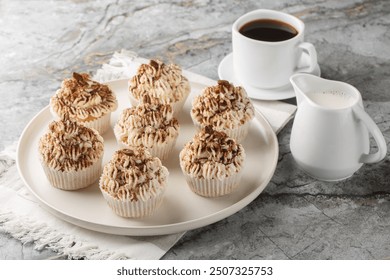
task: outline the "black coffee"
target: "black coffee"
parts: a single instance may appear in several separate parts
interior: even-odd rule
[[[284,22],[276,20],[270,19],[258,19],[260,20],[255,20],[247,23],[242,26],[239,30],[241,34],[252,39],[263,41],[275,42],[282,41],[290,39],[294,37],[298,34],[297,30],[292,26]]]

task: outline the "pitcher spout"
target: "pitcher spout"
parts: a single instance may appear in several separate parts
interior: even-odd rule
[[[296,73],[298,74],[295,74],[290,77],[290,81],[294,89],[297,101],[297,105],[299,106],[302,102],[308,98],[307,93],[316,90],[316,86],[318,86],[318,81],[322,79],[318,77],[310,74],[300,73]]]

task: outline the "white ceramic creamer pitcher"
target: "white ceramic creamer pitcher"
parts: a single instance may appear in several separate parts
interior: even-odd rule
[[[387,148],[383,135],[377,126],[364,110],[361,95],[356,88],[346,83],[328,80],[307,74],[295,74],[290,79],[296,94],[298,108],[293,125],[290,142],[290,148],[293,156],[298,165],[311,176],[318,179],[328,181],[340,180],[349,177],[365,163],[373,163],[381,161],[386,156]],[[370,154],[370,148],[369,133],[374,137],[378,147],[378,151]]]

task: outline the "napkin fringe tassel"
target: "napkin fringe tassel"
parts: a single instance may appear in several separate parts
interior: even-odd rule
[[[2,209],[0,212],[0,230],[11,235],[15,239],[19,240],[24,244],[33,243],[35,249],[40,251],[44,249],[49,249],[61,255],[67,256],[70,259],[94,259],[98,260],[103,259],[126,259],[126,257],[122,254],[99,249],[97,245],[89,244],[76,240],[75,236],[71,235],[65,235],[55,230],[52,230],[43,223],[35,222],[30,220],[26,217],[17,216],[10,212]]]
[[[65,256],[71,259],[126,259],[126,256],[122,253],[110,251],[106,249],[100,249],[98,245],[92,244],[81,240],[77,240],[76,236],[71,234],[65,234],[47,226],[44,222],[33,221],[27,216],[21,215],[17,215],[8,209],[0,206],[0,231],[9,234],[14,238],[21,241],[24,245],[30,243],[34,244],[34,249],[38,250],[49,249],[57,253],[61,256]],[[30,200],[23,192],[23,183],[18,174],[16,167],[16,143],[0,153],[0,188],[4,188],[17,193],[22,198]]]

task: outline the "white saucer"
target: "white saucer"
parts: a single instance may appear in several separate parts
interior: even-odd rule
[[[281,100],[290,98],[295,97],[295,93],[290,83],[284,87],[279,88],[275,89],[264,89],[258,88],[251,86],[245,85],[240,82],[235,75],[233,65],[233,57],[232,53],[226,55],[220,63],[218,69],[218,74],[219,78],[223,80],[227,80],[237,86],[238,85],[244,87],[249,97],[254,99],[265,100]],[[309,62],[309,56],[305,53],[303,53],[302,58],[302,64],[306,66]],[[318,63],[313,72],[309,73],[320,77],[320,69]]]

